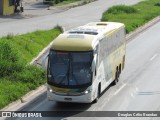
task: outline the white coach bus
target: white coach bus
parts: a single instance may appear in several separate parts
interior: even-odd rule
[[[47,91],[48,100],[53,100],[59,102],[69,102],[90,103],[94,101],[97,101],[100,95],[111,83],[116,84],[118,81],[119,76],[122,70],[124,69],[125,59],[126,42],[125,41],[125,28],[124,24],[120,23],[112,22],[92,22],[92,23],[72,29],[61,34],[55,39],[53,45],[50,50],[48,58],[47,77],[48,90]]]

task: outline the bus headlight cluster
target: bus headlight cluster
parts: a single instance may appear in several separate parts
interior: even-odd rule
[[[53,91],[48,85],[47,90],[52,93]]]
[[[53,90],[51,89],[48,91],[53,92]]]
[[[86,94],[88,94],[90,92],[86,90],[85,93]]]
[[[84,94],[92,93],[90,92],[92,91],[90,87],[86,90],[85,90]]]

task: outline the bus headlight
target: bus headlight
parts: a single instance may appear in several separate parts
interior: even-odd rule
[[[53,90],[52,89],[49,90],[52,94]]]
[[[84,93],[85,94],[91,93],[92,89],[90,87],[86,89]]]
[[[85,94],[88,94],[89,92],[90,91],[85,91]]]
[[[48,85],[47,90],[52,93],[53,91]]]

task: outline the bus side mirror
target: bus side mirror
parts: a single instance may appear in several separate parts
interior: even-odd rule
[[[42,60],[42,68],[45,69],[47,68],[47,60],[49,55],[46,55]]]
[[[96,68],[97,60],[97,54],[95,54],[93,59],[91,68],[92,72],[95,72]]]

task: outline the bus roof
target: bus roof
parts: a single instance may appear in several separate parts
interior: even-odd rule
[[[61,34],[55,39],[52,47],[51,48],[51,49],[63,51],[89,51],[94,49],[94,48],[102,37],[105,35],[109,35],[113,33],[119,29],[125,26],[123,25],[125,24],[113,22],[92,22],[82,26],[78,27],[65,32]]]

